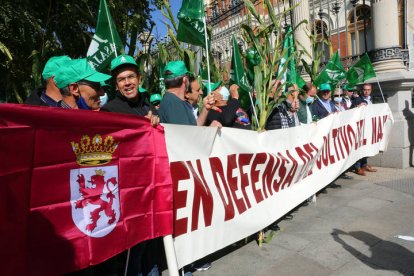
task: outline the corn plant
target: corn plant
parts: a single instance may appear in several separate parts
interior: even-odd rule
[[[328,45],[330,50],[329,50],[331,56],[332,51],[332,43],[328,39],[324,37],[318,42],[317,34],[309,34],[308,36],[311,42],[312,49],[312,53],[310,53],[303,46],[299,53],[306,55],[311,61],[309,64],[305,59],[301,59],[303,65],[306,72],[310,77],[312,83],[315,81],[319,74],[321,69],[321,65],[322,61],[321,60],[323,53],[322,48],[320,43]]]
[[[177,40],[176,35],[178,29],[178,25],[174,18],[173,14],[171,10],[169,0],[162,0],[161,7],[161,11],[166,20],[164,23],[167,27],[168,31],[168,35],[170,39],[170,43],[167,45],[163,45],[163,49],[169,53],[166,55],[162,54],[161,59],[164,64],[170,61],[179,59],[184,61],[189,71],[197,74],[196,70],[196,56],[198,51],[203,51],[203,57],[200,62],[201,68],[207,68],[207,61],[206,56],[208,56],[210,63],[210,73],[212,81],[218,81],[220,77],[220,70],[211,53],[206,54],[204,50],[200,47],[186,47],[186,44]],[[211,28],[207,27],[208,33],[211,33]],[[160,49],[160,44],[158,44],[158,48]]]
[[[282,21],[297,5],[294,6],[284,11],[277,17],[269,0],[262,1],[263,8],[267,8],[270,20],[270,23],[265,22],[256,9],[254,4],[249,0],[243,0],[248,12],[248,24],[243,24],[242,26],[244,39],[255,49],[260,57],[260,63],[254,67],[254,88],[258,104],[257,106],[259,115],[259,125],[254,127],[259,131],[264,129],[268,117],[276,106],[285,99],[286,95],[278,97],[281,93],[282,86],[277,87],[276,92],[272,93],[274,89],[274,83],[280,81],[287,68],[287,65],[278,73],[279,64],[281,59],[286,57],[289,49],[282,49],[283,39],[281,30]],[[252,28],[251,19],[253,17],[257,23],[254,29]],[[288,56],[286,62],[296,58],[293,54]],[[272,33],[275,33],[274,46],[272,46]],[[308,22],[302,21],[294,29],[303,24]],[[272,94],[277,95],[272,100]]]

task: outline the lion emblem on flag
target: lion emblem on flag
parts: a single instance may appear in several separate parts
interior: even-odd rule
[[[115,227],[119,219],[120,215],[118,184],[118,166],[107,166],[105,167],[96,167],[82,168],[71,170],[70,174],[71,194],[72,216],[75,225],[84,233],[92,237],[103,237],[110,233]]]

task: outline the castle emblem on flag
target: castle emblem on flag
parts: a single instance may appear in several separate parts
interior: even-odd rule
[[[72,148],[76,156],[77,163],[82,166],[88,166],[85,168],[71,169],[70,174],[71,206],[72,210],[72,219],[80,231],[89,236],[98,238],[103,237],[110,233],[115,227],[120,217],[120,207],[118,179],[118,166],[106,166],[92,167],[90,166],[108,164],[112,159],[112,155],[115,151],[118,145],[114,140],[112,136],[108,136],[103,140],[101,135],[97,134],[91,139],[86,135],[82,136],[80,143],[71,142]]]

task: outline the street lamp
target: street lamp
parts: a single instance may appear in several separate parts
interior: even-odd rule
[[[332,9],[336,16],[337,22],[337,30],[338,46],[339,51],[340,49],[340,44],[339,23],[339,11],[341,7],[341,6],[338,2],[337,0],[332,6]]]
[[[323,60],[325,60],[324,45],[323,46],[324,41],[323,43],[324,37],[324,31],[323,16],[323,12],[322,8],[320,8],[318,14],[318,15],[320,19],[320,23],[321,37],[321,41],[320,39],[321,44],[321,48],[323,55]]]
[[[238,45],[240,53],[243,53],[243,44],[241,41],[237,43],[239,44]]]
[[[354,8],[353,15],[354,13],[354,27],[355,45],[355,54],[358,55],[359,55],[359,35],[357,29],[357,24],[356,11],[356,7],[359,1],[360,0],[351,0],[351,2]]]

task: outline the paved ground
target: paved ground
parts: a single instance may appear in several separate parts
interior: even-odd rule
[[[197,276],[232,275],[414,275],[414,242],[402,240],[395,237],[397,235],[414,236],[414,168],[403,170],[380,168],[377,173],[371,173],[365,177],[360,176],[350,173],[354,178],[353,180],[339,180],[335,182],[343,186],[339,189],[328,189],[328,193],[318,195],[316,203],[300,208],[293,214],[294,218],[290,221],[282,221],[279,225],[281,229],[269,244],[258,247],[254,240],[238,247],[229,247],[212,256],[212,267],[207,271],[193,273]]]

